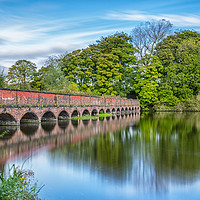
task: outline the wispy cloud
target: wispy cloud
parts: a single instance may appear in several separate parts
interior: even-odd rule
[[[153,15],[146,12],[137,11],[133,10],[134,11],[115,12],[112,12],[108,13],[105,17],[105,19],[114,20],[134,21],[145,21],[154,19],[155,20],[165,19],[168,20],[176,26],[189,27],[187,26],[192,27],[196,26],[199,27],[200,25],[200,15],[189,15],[163,14]]]

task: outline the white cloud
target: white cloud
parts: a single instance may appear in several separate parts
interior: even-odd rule
[[[108,13],[105,17],[105,19],[114,20],[134,21],[146,21],[154,19],[155,20],[165,19],[170,21],[174,26],[191,27],[197,26],[198,28],[200,25],[200,15],[178,15],[166,14],[152,15],[145,12],[137,11],[126,11],[124,12],[114,12]]]

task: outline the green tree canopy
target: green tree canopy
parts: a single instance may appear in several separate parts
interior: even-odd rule
[[[162,75],[162,78],[160,82],[160,89],[162,89],[160,93],[162,97],[164,91],[165,92],[171,90],[171,94],[180,101],[184,102],[184,101],[193,96],[197,95],[200,91],[200,34],[196,32],[190,31],[181,31],[183,32],[178,32],[173,35],[166,37],[162,42],[158,44],[156,50],[157,50],[156,54],[161,61],[162,65],[159,69],[159,71]],[[172,101],[175,99],[171,98],[167,103],[173,105]]]
[[[8,73],[7,77],[8,81],[12,86],[13,87],[19,89],[30,89],[30,87],[29,83],[33,80],[34,76],[34,74],[36,71],[36,64],[26,60],[18,60],[15,64],[10,67]]]

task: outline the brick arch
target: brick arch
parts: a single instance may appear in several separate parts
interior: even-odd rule
[[[107,108],[106,111],[106,113],[111,113],[110,108]]]
[[[69,119],[70,117],[69,111],[68,113],[66,110],[61,110],[58,114],[58,119]]]
[[[38,118],[37,114],[32,111],[29,111],[25,113],[20,119],[20,123],[26,122],[30,121],[39,122],[39,118]]]
[[[4,112],[6,113],[3,112],[1,113],[0,114],[0,124],[15,124],[17,121],[16,117],[10,113],[8,112]]]
[[[72,109],[71,116],[71,117],[76,116],[80,116],[81,113],[79,109],[74,109],[73,111]]]
[[[41,121],[42,121],[45,120],[43,121],[47,120],[56,119],[56,117],[54,113],[49,109],[50,110],[46,110],[44,111],[42,116],[41,117]]]
[[[90,114],[90,113],[88,109],[84,109],[82,113],[82,116],[89,116]]]
[[[111,112],[113,113],[116,112],[116,109],[114,108],[113,107]]]
[[[105,112],[103,108],[100,108],[99,111],[99,115],[102,110],[104,114]]]
[[[92,109],[91,114],[93,116],[97,115],[99,113],[98,109],[94,109],[96,108]]]

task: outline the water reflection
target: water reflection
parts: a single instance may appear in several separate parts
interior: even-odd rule
[[[135,123],[129,124],[129,126],[123,129],[105,134],[85,141],[81,141],[74,144],[53,149],[50,153],[51,157],[54,161],[59,163],[59,159],[68,163],[72,163],[73,166],[77,166],[83,165],[88,168],[93,172],[97,173],[102,180],[109,179],[120,184],[131,183],[136,187],[145,190],[168,191],[171,182],[176,182],[176,184],[188,184],[200,179],[199,175],[200,171],[200,156],[199,152],[200,142],[200,129],[199,125],[200,119],[200,114],[157,114],[150,116],[143,116],[140,120],[139,124]],[[104,127],[102,122],[102,131]],[[128,115],[125,119],[129,119]]]
[[[30,135],[24,133],[22,129],[16,130],[16,132],[11,138],[7,139],[6,146],[4,141],[0,140],[0,153],[4,153],[6,159],[17,156],[22,157],[22,152],[29,152],[35,149],[40,149],[41,145],[49,147],[45,159],[49,161],[44,167],[44,163],[40,164],[40,161],[36,161],[41,168],[50,166],[55,178],[60,169],[60,164],[64,168],[70,169],[72,174],[85,171],[105,184],[105,180],[109,180],[109,184],[116,184],[118,189],[128,185],[138,194],[142,194],[147,191],[165,192],[170,191],[170,187],[175,188],[182,185],[181,192],[188,186],[200,180],[200,156],[199,152],[200,142],[200,113],[163,113],[159,114],[140,116],[135,114],[119,116],[83,121],[66,120],[50,126],[42,124],[38,127],[35,133]],[[62,176],[65,181],[62,185],[72,185],[67,182],[68,178],[63,172]],[[116,195],[114,199],[119,199],[116,189]],[[0,160],[0,164],[4,165],[5,161]],[[89,187],[95,183],[91,181]],[[152,196],[147,199],[154,199]],[[49,136],[46,131],[50,131]],[[57,184],[59,188],[63,186]],[[49,181],[54,183],[54,180]]]

